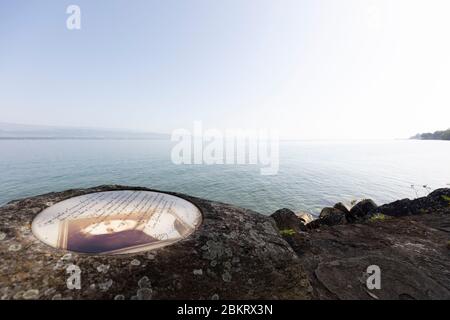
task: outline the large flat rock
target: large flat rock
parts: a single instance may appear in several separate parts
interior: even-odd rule
[[[171,193],[194,203],[202,211],[203,221],[197,231],[187,238],[168,247],[140,253],[114,256],[81,254],[55,249],[43,243],[34,236],[31,230],[32,219],[44,209],[58,202],[72,197],[95,192],[115,190],[151,190],[144,188],[134,188],[119,186],[103,186],[95,188],[70,190],[38,196],[12,202],[0,208],[0,298],[6,299],[310,299],[312,289],[298,257],[284,239],[280,236],[272,219],[258,213],[228,205],[179,194]],[[73,265],[81,269],[81,289],[69,289],[66,282],[69,278],[68,268]]]

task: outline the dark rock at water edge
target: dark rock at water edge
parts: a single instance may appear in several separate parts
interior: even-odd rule
[[[346,213],[338,209],[329,207],[325,207],[327,208],[322,209],[321,214],[320,212],[319,218],[311,222],[306,225],[307,229],[312,229],[319,228],[322,226],[332,226],[336,225],[345,224],[347,223]]]
[[[377,207],[368,200],[362,208],[365,215],[357,217],[354,222],[343,225],[328,226],[319,219],[308,225],[309,231],[299,236],[291,236],[289,242],[299,257],[308,274],[314,290],[314,298],[319,299],[450,299],[450,189],[439,189],[425,197],[413,200],[403,200]],[[366,284],[368,276],[367,270],[368,266],[378,266],[381,272],[381,290],[369,290]],[[325,220],[328,215],[324,214]]]
[[[362,218],[374,212],[377,208],[377,206],[373,200],[369,199],[365,199],[359,202],[351,208],[349,214],[350,220],[355,219]]]
[[[427,196],[412,200],[408,199],[399,200],[391,203],[380,206],[376,211],[383,214],[391,216],[398,217],[438,212],[447,207],[450,203],[450,189],[438,189],[431,193]]]
[[[296,232],[303,231],[307,230],[306,229],[305,224],[303,219],[299,218],[294,212],[289,209],[284,208],[276,211],[270,216],[274,219],[279,230],[292,230]]]
[[[373,200],[368,199],[364,199],[356,204],[349,210],[344,204],[340,202],[336,204],[332,207],[327,207],[322,210],[319,216],[319,218],[307,224],[307,229],[313,229],[318,228],[322,226],[330,226],[339,225],[364,221],[368,219],[376,212],[377,206]]]
[[[306,225],[308,229],[314,229],[323,226],[327,226],[340,225],[348,223],[355,223],[367,221],[378,215],[384,215],[392,217],[399,217],[429,213],[438,213],[446,210],[450,201],[450,189],[446,188],[433,191],[428,196],[415,199],[404,199],[395,201],[378,207],[372,199],[365,199],[357,203],[349,211],[343,203],[338,203],[332,208],[327,207],[323,209],[318,219]],[[343,213],[345,214],[345,219],[341,218]]]
[[[296,247],[300,251],[299,243],[301,243],[307,228],[305,224],[305,220],[301,218],[289,209],[282,209],[275,211],[271,216],[274,220],[278,228],[280,233],[289,244],[295,251]]]
[[[314,298],[319,299],[450,299],[450,210],[445,213],[428,214],[412,216],[400,219],[394,218],[371,222],[342,225],[311,230],[303,235],[300,240],[291,239],[292,245],[308,274],[314,290]],[[380,267],[381,289],[369,290],[366,283],[368,276],[367,269],[370,265]]]
[[[340,202],[336,204],[332,207],[339,210],[345,213],[346,215],[350,213],[349,209],[342,203]]]
[[[347,222],[346,217],[346,213],[340,209],[327,207],[327,208],[322,209],[321,213],[320,214],[319,219],[322,223],[323,224],[331,226],[334,225],[344,224]]]

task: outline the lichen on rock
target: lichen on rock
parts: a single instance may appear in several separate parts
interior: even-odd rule
[[[309,282],[301,264],[293,255],[292,249],[278,232],[274,222],[271,218],[246,209],[176,193],[171,193],[195,204],[202,211],[203,221],[197,231],[187,238],[167,247],[150,251],[120,256],[88,255],[62,251],[48,246],[35,238],[31,231],[31,222],[38,213],[56,203],[69,198],[90,193],[114,190],[151,190],[144,188],[112,185],[56,192],[11,202],[0,208],[0,287],[2,299],[201,299],[269,299],[274,298],[309,299],[311,294],[308,290]],[[66,269],[72,263],[80,268],[81,289],[69,289],[67,285],[69,274]],[[251,284],[243,279],[259,279]]]

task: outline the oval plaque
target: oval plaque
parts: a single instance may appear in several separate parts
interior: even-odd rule
[[[96,254],[124,254],[145,251],[166,246],[185,238],[194,232],[201,222],[201,212],[196,206],[184,199],[164,193],[149,191],[143,191],[121,190],[92,193],[64,200],[44,210],[36,216],[32,224],[32,231],[37,238],[52,247],[81,253]]]

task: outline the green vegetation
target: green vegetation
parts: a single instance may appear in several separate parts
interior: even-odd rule
[[[450,197],[445,195],[442,195],[442,199],[448,202],[449,202],[450,205]]]
[[[295,230],[291,229],[283,229],[285,230],[280,230],[280,234],[283,236],[292,236],[296,234]]]
[[[411,139],[428,140],[450,140],[450,129],[448,129],[444,131],[437,131],[433,133],[426,133],[418,134],[411,138]]]
[[[376,214],[369,219],[370,222],[384,221],[390,219],[391,217],[385,215],[380,213],[379,213],[377,214]]]

